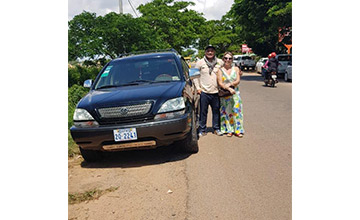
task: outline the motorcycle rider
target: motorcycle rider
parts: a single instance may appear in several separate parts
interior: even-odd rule
[[[276,54],[275,52],[271,52],[273,53],[269,54],[268,61],[265,63],[264,68],[267,68],[267,71],[265,73],[265,80],[268,79],[269,74],[271,74],[271,72],[276,72],[277,74],[278,68],[278,67],[280,64],[278,60],[276,58]]]

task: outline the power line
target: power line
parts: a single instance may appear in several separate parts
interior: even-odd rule
[[[130,0],[128,0],[129,3],[136,16],[137,18],[138,16],[135,9],[134,8]]]

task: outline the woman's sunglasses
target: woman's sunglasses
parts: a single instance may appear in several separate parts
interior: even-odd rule
[[[230,57],[224,57],[224,60],[232,60],[234,58]]]

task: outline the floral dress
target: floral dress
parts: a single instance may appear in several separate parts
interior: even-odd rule
[[[220,128],[221,132],[226,133],[244,134],[243,121],[243,112],[242,101],[240,96],[239,85],[235,87],[236,93],[231,96],[225,97],[220,97]],[[234,67],[233,66],[229,76],[223,68],[221,68],[222,72],[222,79],[223,83],[230,83],[236,80],[237,75]]]

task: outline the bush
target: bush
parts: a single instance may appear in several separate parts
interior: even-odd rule
[[[72,126],[73,122],[73,116],[76,106],[80,99],[88,93],[89,89],[76,84],[69,88],[68,91],[68,129]],[[74,155],[79,154],[79,151],[75,142],[72,140],[69,129],[68,131],[68,155],[69,157],[73,157]]]
[[[77,104],[83,96],[85,96],[89,91],[89,89],[76,84],[69,88],[68,91],[68,128],[70,128],[73,122],[73,115]]]
[[[85,96],[89,91],[89,89],[82,86],[83,82],[88,79],[92,79],[95,80],[97,74],[101,71],[102,67],[106,63],[102,63],[102,66],[88,66],[84,66],[77,64],[74,65],[69,63],[68,72],[68,130],[72,126],[73,122],[73,115],[77,104],[83,96]],[[79,150],[77,146],[74,141],[73,141],[69,130],[68,131],[68,157],[72,157],[75,155],[79,154]]]
[[[84,81],[88,79],[93,79],[94,81],[96,77],[101,70],[102,68],[102,66],[86,66],[76,65],[74,66],[69,66],[68,71],[68,86],[69,88],[76,84],[78,85],[82,85]]]

